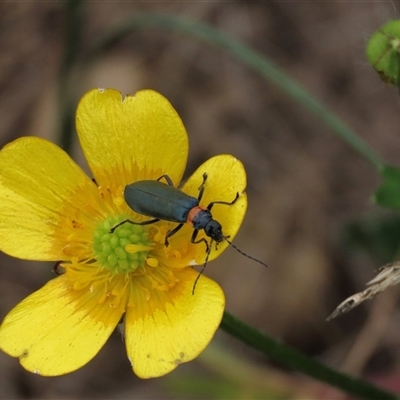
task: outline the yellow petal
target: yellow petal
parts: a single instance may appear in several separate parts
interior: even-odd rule
[[[198,282],[193,296],[192,293],[193,285],[198,275],[197,271],[188,268],[174,272],[179,281],[165,296],[146,298],[143,294],[141,300],[136,299],[135,306],[128,308],[125,321],[126,341],[127,352],[134,371],[140,378],[148,378],[162,376],[176,368],[179,364],[190,361],[199,355],[211,340],[222,318],[225,302],[223,291],[216,283],[203,275]]]
[[[42,288],[28,297],[18,305],[7,315],[0,328],[0,348],[5,352],[14,357],[19,357],[21,365],[29,371],[45,376],[55,376],[64,374],[74,371],[87,363],[97,354],[117,325],[123,312],[110,306],[109,302],[98,303],[103,293],[89,290],[79,291],[72,291],[69,282],[63,275],[49,282]]]
[[[211,211],[214,219],[222,225],[222,231],[225,236],[229,236],[229,240],[233,241],[241,225],[247,209],[247,197],[244,191],[246,187],[246,173],[243,164],[233,156],[229,155],[218,155],[208,160],[200,166],[190,178],[185,183],[181,189],[184,192],[194,197],[198,197],[199,191],[198,189],[203,181],[203,174],[207,172],[207,178],[204,189],[204,193],[200,205],[206,207],[213,201],[233,202],[238,192],[239,199],[232,205],[215,204]],[[189,244],[188,254],[195,254],[194,260],[187,260],[184,256],[179,262],[180,264],[185,261],[191,265],[196,264],[203,264],[206,257],[206,247],[204,243],[197,244]],[[189,224],[185,224],[185,226],[175,235],[170,238],[171,247],[179,248],[180,243],[190,241],[194,229]],[[213,260],[225,250],[229,244],[224,240],[215,251],[215,245],[213,245],[209,260]],[[202,229],[198,234],[196,240],[204,237],[210,243],[210,238],[206,236]],[[173,259],[163,259],[163,263],[172,267]]]
[[[188,141],[186,132],[181,120],[171,104],[161,95],[151,90],[138,91],[134,96],[126,96],[124,99],[119,91],[111,89],[95,89],[85,94],[78,105],[76,120],[76,125],[80,141],[91,170],[99,185],[106,185],[117,184],[122,187],[137,180],[156,179],[167,173],[176,184],[180,181],[186,164],[188,152]]]
[[[35,137],[23,137],[5,146],[0,153],[0,249],[13,256],[26,259],[37,260],[57,260],[66,259],[62,249],[66,244],[64,227],[61,221],[76,218],[76,212],[85,217],[85,209],[91,200],[98,197],[97,187],[91,181],[63,150],[49,141]],[[68,209],[71,214],[65,216]]]

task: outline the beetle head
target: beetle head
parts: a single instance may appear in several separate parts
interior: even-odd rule
[[[204,230],[207,236],[214,240],[217,244],[221,242],[225,239],[222,232],[222,227],[220,223],[215,220],[211,219],[206,225],[204,228]]]

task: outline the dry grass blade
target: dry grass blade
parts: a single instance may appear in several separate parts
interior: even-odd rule
[[[376,295],[390,287],[400,283],[400,261],[391,263],[384,266],[379,269],[379,274],[373,279],[367,283],[368,288],[362,292],[357,293],[351,296],[344,301],[335,309],[333,313],[328,316],[327,321],[331,320],[336,317],[353,309],[366,300],[374,298]]]

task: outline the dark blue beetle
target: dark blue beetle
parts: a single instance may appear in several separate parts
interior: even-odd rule
[[[199,188],[199,194],[197,198],[191,196],[183,192],[178,188],[174,187],[172,181],[168,175],[163,175],[157,180],[148,180],[138,181],[126,186],[124,190],[124,197],[127,204],[132,210],[139,214],[153,218],[146,221],[137,222],[127,219],[119,223],[110,230],[110,234],[114,232],[116,228],[126,223],[138,225],[148,225],[162,220],[179,223],[176,227],[167,232],[165,239],[165,246],[169,245],[168,239],[179,231],[185,223],[190,224],[194,229],[191,239],[191,243],[199,243],[204,242],[206,246],[206,255],[205,262],[194,284],[192,293],[194,294],[195,287],[198,280],[205,268],[210,254],[213,241],[218,244],[225,240],[241,254],[265,266],[266,264],[248,255],[235,246],[229,239],[229,236],[224,236],[221,224],[217,221],[213,219],[211,212],[212,207],[216,204],[232,206],[239,198],[239,192],[232,202],[221,201],[215,201],[210,203],[206,208],[199,205],[202,198],[207,177],[207,173],[203,173],[203,181]],[[204,238],[196,240],[199,230],[204,230],[205,234],[212,239],[210,243]],[[167,184],[160,182],[161,179],[165,179]]]
[[[179,223],[180,224],[168,232],[165,239],[165,246],[169,245],[168,239],[180,230],[185,223],[189,223],[194,229],[191,239],[191,243],[197,243],[204,242],[209,253],[209,244],[205,238],[196,241],[197,234],[200,230],[204,230],[206,235],[218,244],[228,238],[223,235],[221,224],[212,218],[211,209],[215,204],[232,205],[236,202],[239,197],[239,193],[237,193],[235,198],[232,202],[218,201],[211,202],[206,208],[199,205],[204,192],[204,188],[207,178],[207,174],[203,173],[203,181],[199,188],[199,194],[197,198],[191,196],[174,187],[172,182],[169,176],[164,175],[156,181],[152,180],[145,180],[135,182],[126,186],[124,190],[124,197],[127,204],[134,212],[154,218],[148,221],[136,222],[128,219],[121,222],[111,229],[111,234],[118,227],[124,223],[128,223],[140,225],[148,225],[163,220]],[[159,181],[164,178],[167,181],[168,185]]]

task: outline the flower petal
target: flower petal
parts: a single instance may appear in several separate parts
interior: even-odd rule
[[[99,185],[107,185],[117,184],[123,187],[137,180],[156,179],[167,173],[176,184],[180,181],[186,164],[188,152],[188,140],[186,132],[181,120],[171,104],[160,94],[151,90],[138,91],[134,96],[126,96],[124,99],[119,91],[111,89],[94,89],[83,96],[78,106],[76,117],[76,125],[81,145],[95,179]]]
[[[19,357],[21,365],[29,371],[45,376],[55,376],[64,374],[74,371],[87,363],[97,354],[117,325],[123,312],[117,308],[112,308],[107,301],[99,303],[102,294],[100,289],[98,292],[89,290],[73,291],[67,278],[61,276],[50,281],[42,288],[28,297],[19,304],[7,315],[0,328],[0,348],[5,352],[14,357]]]
[[[232,205],[215,204],[212,209],[213,218],[221,224],[224,236],[229,236],[229,240],[233,241],[241,225],[247,209],[247,197],[244,191],[246,187],[246,173],[243,164],[237,159],[231,155],[218,155],[204,162],[184,184],[180,190],[194,197],[198,197],[199,191],[199,187],[203,181],[203,174],[207,172],[207,178],[204,189],[204,193],[200,204],[206,208],[212,201],[220,201],[229,202],[233,201],[238,193],[240,198]],[[194,260],[188,260],[183,256],[179,261],[180,265],[184,263],[192,265],[197,264],[204,264],[206,256],[206,248],[204,243],[195,244],[189,243],[187,254],[191,255],[195,254]],[[180,243],[187,243],[190,239],[194,229],[189,224],[185,224],[185,226],[175,235],[170,238],[171,247],[179,248]],[[213,244],[209,262],[219,256],[229,245],[226,241],[223,241],[216,251]],[[202,229],[198,234],[196,240],[204,238],[210,243],[210,238],[206,236]],[[173,267],[174,259],[162,259],[162,262],[166,265]]]
[[[203,275],[198,281],[194,294],[192,294],[193,285],[199,273],[189,268],[174,272],[180,281],[166,294],[167,298],[155,296],[147,299],[143,294],[141,299],[138,290],[135,294],[135,305],[127,309],[125,324],[127,352],[135,373],[142,378],[158,377],[166,374],[176,368],[179,364],[190,361],[199,355],[211,340],[222,318],[225,302],[223,291],[216,283]]]
[[[16,257],[33,260],[46,260],[53,261],[66,259],[63,248],[67,243],[65,239],[66,233],[64,224],[67,219],[74,218],[77,212],[84,217],[85,209],[92,200],[98,198],[97,188],[83,172],[64,151],[54,144],[46,140],[35,137],[23,137],[5,146],[0,153],[0,208],[1,212],[0,227],[0,249],[9,254]]]

